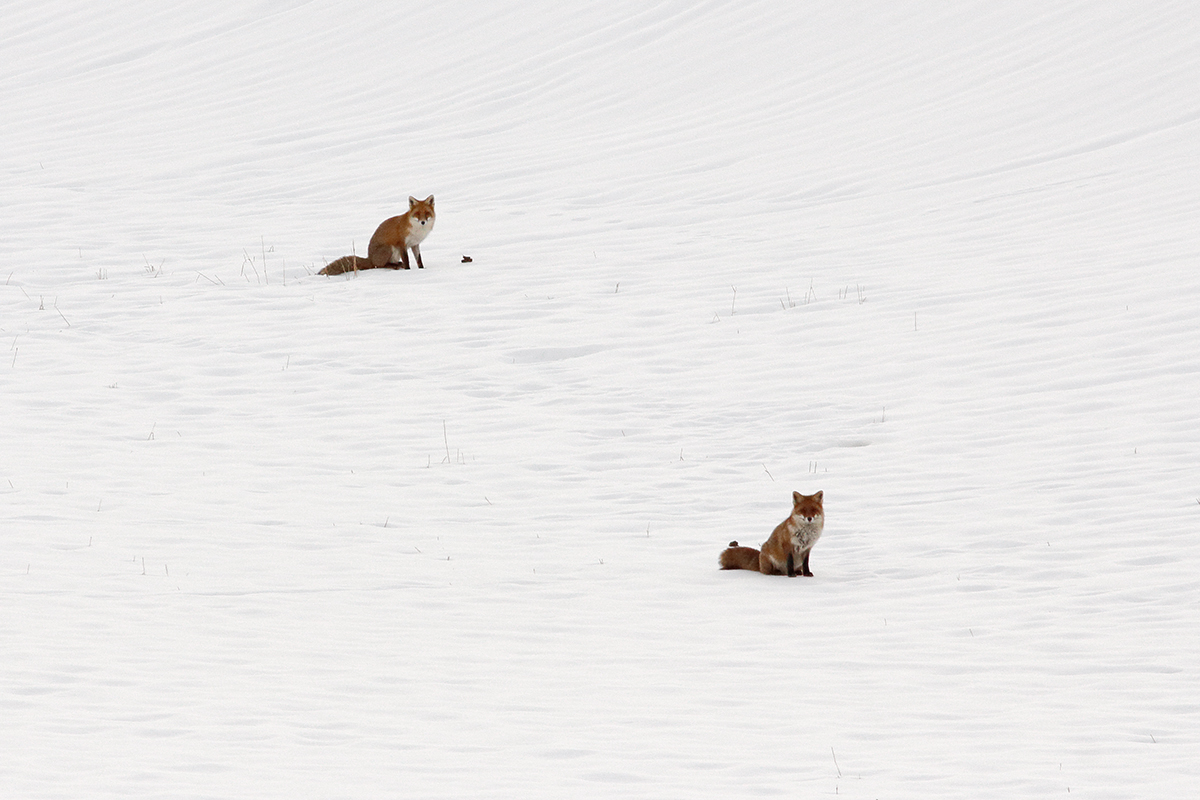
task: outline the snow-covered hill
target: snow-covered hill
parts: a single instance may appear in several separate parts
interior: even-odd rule
[[[0,69],[0,781],[10,797],[975,797],[1188,797],[1200,780],[1200,358],[1200,160],[1197,155],[1200,16],[1186,3],[882,3],[480,3],[261,2],[226,8],[142,2],[99,4],[4,5]],[[757,545],[788,512],[791,492],[825,490],[828,523],[806,580],[717,571],[716,555],[731,538]],[[427,270],[316,277],[325,261],[364,248],[376,224],[433,192],[438,226],[422,248]]]

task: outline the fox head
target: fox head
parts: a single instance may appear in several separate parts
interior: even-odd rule
[[[409,215],[414,224],[422,226],[431,226],[435,218],[434,201],[434,196],[431,195],[424,200],[417,200],[415,197],[409,196]]]
[[[793,492],[793,515],[811,523],[819,518],[823,521],[823,491],[819,491],[813,495],[809,496],[802,495],[798,492]]]

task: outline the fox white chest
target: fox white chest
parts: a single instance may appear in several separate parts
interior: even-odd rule
[[[792,519],[795,526],[791,539],[794,553],[802,553],[810,549],[821,536],[823,529],[823,517],[818,517],[810,522],[794,515]]]
[[[409,228],[405,240],[405,246],[412,247],[421,243],[428,235],[434,226],[435,218],[431,218],[423,223],[417,219],[410,220]]]

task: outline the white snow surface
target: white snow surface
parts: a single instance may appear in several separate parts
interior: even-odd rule
[[[570,797],[1183,798],[1200,786],[1200,101],[1200,16],[1189,2],[726,2],[256,2],[234,4],[3,2],[0,71],[0,796],[15,798],[566,798]],[[717,555],[730,539],[757,546],[789,512],[791,491],[825,492],[827,522],[807,579],[718,571]],[[440,215],[419,270],[316,276],[325,261],[365,249],[375,225],[432,192]]]

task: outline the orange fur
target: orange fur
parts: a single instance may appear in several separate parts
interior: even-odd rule
[[[760,550],[739,545],[735,540],[721,554],[719,559],[720,569],[746,569],[768,574],[779,574],[812,576],[809,566],[810,551],[821,535],[824,525],[823,490],[808,497],[793,491],[793,509],[789,517],[778,525]]]
[[[379,225],[369,242],[367,257],[346,256],[329,263],[318,274],[332,275],[361,270],[388,267],[395,269],[410,269],[408,252],[411,248],[419,269],[424,269],[419,246],[432,229],[435,222],[434,196],[430,195],[424,201],[409,196],[409,210],[404,214],[389,218]]]
[[[327,264],[318,274],[329,275],[335,275],[362,270],[375,268],[368,259],[361,257],[352,255],[348,255]]]
[[[725,570],[732,569],[744,569],[758,571],[759,565],[760,551],[751,547],[739,546],[737,541],[731,541],[730,546],[720,554],[720,568]]]

